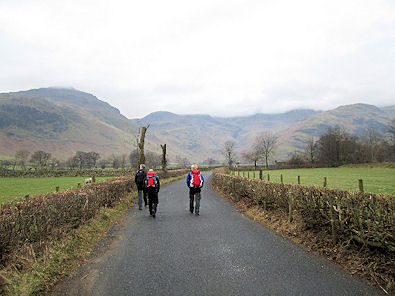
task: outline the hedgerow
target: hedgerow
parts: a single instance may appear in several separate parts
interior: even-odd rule
[[[71,190],[31,197],[27,197],[24,201],[4,203],[0,207],[0,260],[4,265],[8,256],[26,244],[31,244],[33,248],[48,240],[55,240],[63,237],[79,226],[95,216],[98,211],[103,207],[112,207],[123,198],[136,191],[136,186],[134,182],[134,175],[117,178]],[[173,177],[182,175],[187,173],[187,170],[176,170],[166,172],[166,177]],[[163,172],[158,172],[159,177],[164,177]]]
[[[245,178],[228,174],[225,170],[216,170],[213,174],[212,184],[235,200],[248,199],[266,210],[275,209],[280,209],[287,212],[291,221],[296,211],[303,220],[307,227],[330,232],[334,241],[341,239],[350,239],[369,246],[391,252],[395,252],[394,230],[395,220],[394,214],[395,210],[395,196],[391,195],[376,194],[346,191],[310,186],[292,185]]]

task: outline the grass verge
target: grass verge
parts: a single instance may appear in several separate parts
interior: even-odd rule
[[[359,277],[366,281],[370,284],[378,287],[386,293],[391,295],[395,294],[394,280],[395,276],[395,255],[392,253],[383,253],[378,250],[370,249],[365,246],[357,245],[352,240],[335,243],[332,241],[330,233],[319,231],[312,229],[307,229],[302,219],[295,214],[293,222],[289,222],[288,218],[288,214],[281,211],[264,211],[261,207],[256,205],[247,199],[243,199],[238,202],[233,201],[217,188],[213,187],[217,193],[233,202],[239,210],[254,220],[275,231],[283,237],[288,239],[297,244],[301,245],[308,251],[323,256],[341,266],[351,274]]]
[[[40,249],[40,253],[34,253],[31,247],[27,246],[16,254],[13,254],[13,258],[7,266],[0,268],[0,295],[36,295],[41,292],[47,291],[58,281],[63,277],[70,274],[73,269],[86,262],[87,258],[94,247],[101,239],[103,239],[112,226],[130,207],[135,205],[137,193],[134,193],[121,200],[121,202],[112,208],[102,208],[98,214],[86,224],[80,227],[68,236],[59,241],[54,241],[43,243]],[[161,182],[163,185],[179,179],[185,178],[185,176],[179,176],[179,177],[163,179]]]

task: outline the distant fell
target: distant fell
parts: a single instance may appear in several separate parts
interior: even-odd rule
[[[272,114],[255,114],[250,116],[228,117],[217,117],[203,114],[185,115],[163,111],[151,113],[141,119],[128,119],[117,109],[91,94],[73,89],[55,88],[42,88],[32,90],[0,94],[0,156],[14,157],[16,151],[23,149],[30,151],[44,150],[61,159],[69,159],[77,150],[98,152],[104,157],[114,154],[129,154],[135,147],[136,136],[140,126],[149,126],[146,139],[146,150],[161,153],[160,144],[166,144],[170,161],[174,161],[179,157],[188,159],[192,162],[200,162],[209,158],[222,159],[221,151],[225,142],[229,140],[234,142],[238,160],[241,160],[241,152],[251,149],[256,137],[266,131],[271,131],[280,138],[274,159],[286,160],[291,152],[304,149],[309,138],[317,139],[330,127],[338,126],[355,135],[363,135],[368,128],[374,128],[383,133],[387,131],[391,121],[395,116],[395,105],[381,108],[372,105],[362,104],[344,105],[329,111],[319,111],[307,109],[293,110],[284,113]]]
[[[308,139],[312,137],[317,140],[321,135],[327,131],[329,127],[339,127],[351,134],[361,137],[369,128],[373,128],[384,134],[387,132],[391,121],[394,118],[391,110],[394,110],[394,106],[379,108],[373,105],[359,103],[359,104],[346,105],[337,107],[337,108],[312,115],[307,118],[284,130],[279,133],[281,143],[286,147],[292,147],[296,149],[304,149]]]
[[[41,88],[33,90],[0,94],[0,155],[8,155],[13,154],[18,150],[24,149],[29,151],[44,150],[50,152],[58,158],[69,158],[76,150],[91,151],[96,151],[105,155],[117,152],[126,152],[130,150],[131,135],[138,127],[121,114],[118,110],[107,103],[100,100],[91,94],[72,89],[52,88]]]

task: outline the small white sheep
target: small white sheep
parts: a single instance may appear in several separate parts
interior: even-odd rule
[[[86,178],[85,181],[86,184],[91,183],[92,183],[92,178]]]

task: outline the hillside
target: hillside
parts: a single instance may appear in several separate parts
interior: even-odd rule
[[[395,110],[394,106],[387,107],[382,109],[372,105],[364,104],[355,104],[342,106],[335,109],[315,114],[287,129],[279,132],[280,140],[283,146],[282,148],[284,151],[288,147],[292,147],[295,149],[304,149],[306,141],[313,136],[316,140],[330,127],[335,127],[337,126],[354,135],[361,136],[365,133],[368,128],[375,128],[383,134],[387,132],[390,122],[395,116]]]
[[[24,149],[32,152],[40,149],[50,152],[56,157],[64,159],[70,157],[76,150],[91,151],[96,151],[104,155],[109,155],[113,153],[130,152],[131,133],[137,130],[137,126],[124,117],[117,109],[87,93],[71,89],[47,88],[42,88],[26,91],[0,94],[0,155],[13,155],[17,150]]]
[[[304,148],[307,139],[313,136],[317,138],[331,126],[339,126],[354,134],[361,135],[371,126],[382,132],[386,131],[390,122],[395,116],[395,106],[380,108],[371,105],[361,104],[342,106],[330,111],[294,110],[279,114],[257,114],[249,116],[225,118],[206,115],[180,115],[167,112],[154,112],[141,119],[128,119],[112,106],[90,94],[72,89],[43,88],[33,90],[0,94],[0,157],[12,157],[17,150],[25,149],[29,151],[44,150],[61,159],[68,159],[78,150],[99,152],[104,158],[112,154],[130,153],[133,148],[138,127],[150,125],[146,141],[146,150],[161,153],[160,144],[167,144],[169,157],[172,162],[178,157],[185,157],[192,161],[203,161],[209,158],[222,159],[221,150],[225,141],[230,140],[234,142],[237,153],[248,150],[257,136],[265,131],[271,131],[279,136],[279,145],[275,158],[279,160],[286,159],[289,152]]]
[[[192,160],[197,159],[201,161],[210,157],[216,159],[221,158],[221,151],[223,143],[228,140],[234,141],[239,152],[246,149],[250,143],[254,141],[255,137],[264,131],[269,130],[276,132],[289,127],[312,114],[318,113],[312,110],[294,110],[281,114],[256,114],[251,116],[227,118],[216,117],[212,117],[208,115],[179,115],[168,112],[158,112],[152,113],[141,119],[132,121],[146,126],[150,123],[150,130],[153,132],[147,134],[147,139],[151,142],[161,141],[161,143],[167,143],[172,149],[171,155],[175,156],[180,155]]]
[[[375,106],[364,104],[351,105],[341,106],[336,109],[322,112],[310,110],[294,110],[280,114],[256,114],[251,116],[227,118],[213,117],[206,115],[179,115],[168,112],[155,112],[141,119],[132,121],[145,125],[151,124],[151,131],[147,138],[152,142],[158,142],[167,143],[175,155],[185,155],[190,159],[206,160],[209,156],[218,160],[224,142],[230,140],[234,142],[237,153],[248,150],[256,137],[264,131],[271,131],[279,137],[279,143],[275,159],[282,160],[287,159],[290,152],[297,150],[303,150],[309,138],[313,137],[317,138],[330,127],[340,126],[352,134],[360,136],[369,128],[375,128],[384,134],[387,130],[391,119],[395,117],[395,108],[391,106],[381,109]]]

